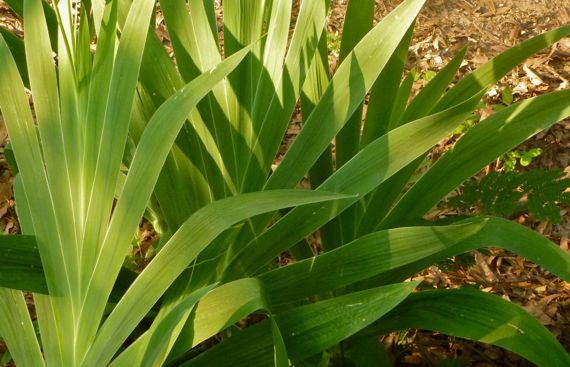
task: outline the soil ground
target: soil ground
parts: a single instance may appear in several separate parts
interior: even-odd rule
[[[422,72],[439,70],[464,46],[470,47],[460,73],[465,74],[486,62],[509,47],[542,32],[570,23],[570,0],[428,0],[418,20],[410,53],[408,68],[416,67]],[[500,250],[491,250],[487,255],[475,254],[475,264],[462,266],[457,261],[449,266],[434,266],[415,277],[435,287],[446,288],[477,283],[483,290],[497,294],[520,305],[536,317],[553,332],[570,353],[570,284],[560,280],[524,259]],[[390,335],[382,340],[396,358],[396,365],[401,366],[527,366],[532,365],[511,353],[495,347],[429,332],[411,330],[405,333]],[[481,111],[482,117],[492,113],[492,107],[500,102],[500,90],[508,85],[513,91],[515,101],[547,92],[569,88],[570,74],[570,39],[568,37],[530,59],[507,75],[485,99],[488,108]],[[544,154],[534,159],[531,168],[564,169],[570,176],[570,120],[564,120],[527,142],[522,148],[541,147]],[[0,162],[0,228],[5,233],[17,233],[18,227],[12,196],[12,178],[2,158]],[[544,234],[567,251],[570,232],[570,208],[561,207],[562,222],[556,225],[547,222],[536,222],[525,214],[515,219]],[[328,31],[340,34],[347,0],[333,0]],[[19,33],[22,27],[0,0],[0,24]],[[377,18],[379,19],[403,1],[396,0],[377,0]],[[0,119],[0,142],[3,146],[7,138],[3,124]],[[298,127],[293,126],[289,134],[290,139],[298,132]],[[446,215],[445,207],[431,215]],[[458,364],[446,364],[441,361],[452,358]],[[440,148],[443,152],[449,146],[443,141]],[[336,68],[332,59],[331,69]]]

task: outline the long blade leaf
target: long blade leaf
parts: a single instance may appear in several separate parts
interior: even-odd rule
[[[416,17],[424,2],[423,0],[411,0],[403,3],[363,38],[339,68],[318,104],[305,124],[302,131],[296,139],[277,168],[266,183],[265,188],[284,188],[293,187],[303,176],[315,162],[362,101],[409,27]]]
[[[476,173],[493,160],[512,149],[533,135],[566,117],[570,116],[570,91],[566,90],[536,97],[522,101],[494,114],[471,129],[426,173],[414,185],[402,198],[381,225],[386,228],[396,224],[400,225],[414,219],[418,219],[454,188]]]
[[[203,250],[221,233],[236,223],[252,216],[293,206],[332,200],[343,199],[347,196],[337,194],[323,193],[316,191],[287,190],[261,192],[232,197],[217,201],[199,210],[185,222],[153,260],[138,277],[104,323],[83,362],[85,366],[98,366],[109,362],[124,340],[173,282],[196,257]],[[102,297],[100,288],[94,288],[88,295],[94,295],[96,299]],[[105,267],[101,276],[108,276],[109,269]],[[107,284],[101,281],[97,284]]]
[[[520,355],[539,366],[568,366],[570,362],[570,356],[557,341],[552,334],[533,317],[521,308],[499,297],[479,291],[467,289],[454,290],[430,291],[415,293],[378,322],[378,327],[373,330],[383,334],[392,331],[413,328],[439,331],[451,335],[475,340],[503,347]]]
[[[503,248],[525,257],[566,280],[570,280],[570,256],[546,238],[523,226],[504,219],[489,217],[491,218],[473,218],[456,225],[429,227],[405,227],[376,232],[360,238],[337,249],[309,259],[259,275],[259,279],[265,284],[268,299],[275,306],[340,288],[391,270],[397,273],[399,269],[403,269],[398,280],[406,278],[438,261],[482,247],[491,246]]]
[[[479,100],[478,96],[468,102],[441,113],[426,117],[396,129],[378,139],[359,152],[354,158],[323,183],[318,189],[354,194],[362,197],[429,149],[455,128],[467,115]],[[234,276],[242,271],[254,272],[280,253],[319,228],[358,200],[354,199],[331,205],[327,203],[294,209],[248,245],[236,256],[234,263],[228,266],[227,276]]]

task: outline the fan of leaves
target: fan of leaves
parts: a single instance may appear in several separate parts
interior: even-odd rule
[[[547,219],[556,224],[561,221],[559,205],[570,205],[570,192],[566,191],[570,186],[570,178],[564,178],[565,174],[564,170],[549,170],[537,169],[524,172],[513,171],[500,173],[493,171],[479,180],[472,179],[466,182],[463,187],[462,194],[455,196],[449,200],[449,205],[464,210],[470,211],[474,210],[480,214],[501,216],[507,218],[512,218],[521,214],[528,213],[532,215],[534,219],[541,221]]]

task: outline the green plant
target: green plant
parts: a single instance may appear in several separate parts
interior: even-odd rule
[[[327,33],[327,49],[337,54],[340,52],[340,48],[341,36],[337,33]]]
[[[454,135],[460,135],[464,133],[474,126],[479,122],[480,118],[480,114],[476,112],[473,112],[467,119],[456,128],[453,132]],[[484,105],[481,101],[477,107],[483,109]]]
[[[437,74],[435,71],[431,70],[428,70],[424,73],[423,73],[421,77],[426,81],[429,81],[433,79]]]
[[[499,111],[512,104],[514,99],[513,93],[511,88],[508,86],[501,90],[500,103],[495,105],[493,109],[495,112]]]
[[[449,199],[449,205],[482,215],[494,215],[509,218],[525,213],[530,213],[537,221],[548,220],[555,224],[561,221],[559,205],[570,205],[570,193],[565,191],[570,187],[570,179],[566,178],[564,170],[554,170],[548,171],[539,169],[525,172],[518,172],[510,171],[502,173],[492,172],[486,175],[480,180],[471,180],[464,184],[462,194]]]
[[[502,103],[506,106],[508,106],[512,104],[514,99],[513,94],[513,92],[511,88],[507,86],[501,91],[501,95]]]
[[[384,361],[376,335],[406,328],[432,329],[505,347],[540,365],[568,365],[570,357],[547,330],[522,309],[499,298],[475,290],[413,291],[417,283],[403,281],[432,263],[491,243],[528,257],[564,279],[570,279],[570,257],[559,248],[529,229],[499,218],[477,217],[446,225],[420,223],[423,215],[464,180],[538,131],[570,115],[569,90],[514,103],[471,129],[409,189],[407,183],[431,148],[468,117],[485,91],[520,61],[570,33],[570,25],[547,33],[505,52],[446,91],[466,51],[462,51],[408,103],[413,74],[401,80],[414,21],[424,1],[408,0],[373,28],[374,0],[350,1],[340,47],[340,65],[332,78],[328,71],[325,24],[329,1],[302,1],[293,35],[289,41],[292,0],[227,0],[223,2],[224,61],[220,53],[214,1],[163,1],[161,6],[176,58],[176,67],[153,30],[146,34],[153,12],[154,0],[83,1],[78,22],[68,2],[58,2],[58,28],[48,32],[52,11],[38,0],[9,1],[25,17],[24,42],[5,36],[0,43],[0,108],[6,121],[18,170],[14,192],[24,235],[0,237],[4,256],[0,260],[0,283],[0,331],[18,364],[38,366],[119,366],[148,365],[221,366],[315,365],[350,360]],[[120,269],[134,232],[144,213],[160,228],[162,244],[146,268],[138,275]],[[271,169],[291,115],[300,100],[304,127],[275,169]],[[34,291],[42,345],[36,337],[20,290]],[[315,257],[305,238],[318,230],[323,253]],[[288,249],[298,262],[277,268],[275,258]],[[234,324],[255,312],[266,315],[253,325],[238,328]],[[24,89],[27,74],[37,120],[36,129]],[[313,191],[294,189],[307,173]],[[224,341],[209,349],[203,342],[220,333]],[[90,40],[97,35],[96,54],[90,53]],[[370,90],[370,99],[365,117],[362,103]],[[54,44],[58,55],[56,69],[51,55]],[[24,47],[28,56],[11,51]]]
[[[542,154],[542,148],[533,148],[527,151],[516,149],[505,154],[501,157],[503,162],[503,167],[506,172],[511,172],[515,170],[517,163],[524,167],[529,166],[532,162],[533,158],[536,158]]]

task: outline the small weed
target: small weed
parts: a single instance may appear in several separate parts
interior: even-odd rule
[[[570,205],[570,193],[565,191],[570,185],[570,179],[564,177],[566,173],[562,170],[533,170],[526,172],[511,171],[502,173],[492,172],[484,177],[480,181],[470,180],[464,185],[462,194],[454,197],[448,201],[450,206],[469,211],[474,211],[483,215],[495,215],[507,218],[512,218],[524,213],[530,213],[537,221],[548,220],[555,224],[561,221],[559,205]]]
[[[543,151],[541,148],[533,148],[527,151],[525,150],[514,150],[503,155],[501,159],[503,163],[503,168],[505,172],[511,172],[515,170],[518,162],[519,166],[526,167],[532,163],[533,159],[541,155]]]

